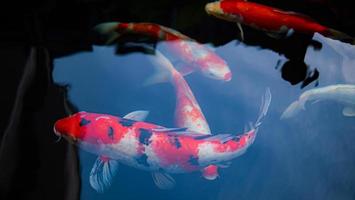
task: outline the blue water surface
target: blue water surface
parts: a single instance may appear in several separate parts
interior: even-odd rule
[[[110,189],[102,194],[96,192],[89,185],[89,173],[97,156],[80,150],[82,184],[81,199],[86,200],[99,199],[116,200],[120,199],[131,200],[139,199],[172,200],[200,199],[207,200],[252,200],[256,199],[275,200],[305,200],[309,199],[342,200],[355,199],[355,118],[344,117],[341,112],[343,107],[335,102],[325,101],[306,105],[306,110],[289,119],[280,120],[280,116],[290,103],[296,100],[302,92],[315,87],[315,82],[301,89],[300,85],[292,86],[282,78],[277,65],[288,61],[285,57],[270,50],[247,46],[236,41],[232,41],[224,46],[216,47],[215,52],[227,61],[232,71],[233,78],[229,83],[209,79],[196,72],[185,77],[202,109],[214,134],[227,133],[242,133],[247,124],[256,120],[262,96],[268,86],[272,94],[272,100],[269,112],[262,125],[254,144],[241,156],[235,159],[230,167],[219,171],[220,177],[213,181],[205,180],[199,172],[187,174],[172,175],[177,183],[174,189],[166,191],[157,188],[148,172],[121,165]],[[147,121],[168,127],[173,127],[175,100],[174,90],[170,83],[164,83],[148,86],[143,86],[144,81],[155,71],[147,58],[148,55],[139,52],[126,55],[116,55],[114,47],[94,46],[93,52],[84,52],[55,60],[53,76],[57,84],[70,84],[69,100],[82,111],[104,113],[121,116],[136,110],[150,110]],[[323,43],[323,47],[319,52],[309,47],[304,61],[311,67],[316,67],[320,72],[319,87],[340,83],[355,84],[355,61],[354,48],[346,44],[328,39],[316,34],[313,38]]]

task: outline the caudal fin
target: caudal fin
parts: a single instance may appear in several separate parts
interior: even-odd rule
[[[304,104],[305,103],[303,103],[299,100],[297,100],[290,104],[282,114],[280,118],[281,119],[287,119],[292,117],[299,113],[301,110],[305,109]]]
[[[347,43],[351,43],[349,44],[355,45],[355,41],[354,37],[352,37],[348,35],[345,33],[338,31],[334,29],[328,29],[328,34],[327,36],[333,39],[334,39]]]
[[[119,23],[117,22],[104,22],[106,23],[102,23],[94,27],[93,30],[100,35],[100,37],[104,40],[105,44],[110,44],[119,37],[119,35],[116,30]]]

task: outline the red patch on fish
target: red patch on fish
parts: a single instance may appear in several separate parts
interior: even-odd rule
[[[297,31],[305,33],[312,33],[316,32],[323,33],[327,32],[328,28],[318,23],[306,16],[297,13],[284,11],[271,7],[251,2],[239,1],[221,1],[220,4],[221,9],[226,13],[235,15],[240,17],[242,23],[262,29],[267,30],[278,32],[284,26],[290,29],[291,28]]]
[[[202,142],[197,141],[190,137],[179,136],[178,138],[174,138],[174,136],[170,136],[164,132],[160,134],[155,134],[155,137],[151,144],[154,152],[159,159],[161,166],[165,167],[172,166],[177,166],[183,169],[188,172],[189,171],[193,171],[199,169],[198,160],[198,145]],[[179,144],[175,143],[174,139],[178,139]]]

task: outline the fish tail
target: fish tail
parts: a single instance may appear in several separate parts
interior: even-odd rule
[[[119,33],[117,32],[117,28],[119,23],[117,22],[107,22],[99,24],[93,28],[94,32],[98,33],[102,38],[105,42],[106,46],[108,44],[114,43],[112,42],[114,41],[119,37]]]
[[[179,74],[179,72],[175,69],[170,61],[161,53],[157,50],[156,50],[154,56],[149,56],[150,61],[153,65],[155,69],[155,73],[144,82],[145,87],[146,86],[151,85],[159,83],[167,82],[171,81],[174,77],[175,76]]]
[[[294,116],[300,112],[300,111],[305,110],[305,100],[299,99],[301,100],[297,100],[290,104],[282,114],[280,118],[281,119],[285,119],[290,118]]]
[[[330,37],[330,38],[338,40],[346,43],[351,43],[349,44],[355,45],[355,38],[348,35],[347,34],[337,30],[329,28],[326,36]]]

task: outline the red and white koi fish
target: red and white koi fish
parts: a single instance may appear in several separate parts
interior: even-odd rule
[[[154,75],[146,81],[146,84],[151,84],[159,82],[170,81],[175,89],[176,98],[175,117],[175,127],[183,127],[187,128],[191,131],[197,132],[202,134],[206,134],[210,135],[211,133],[209,126],[203,113],[195,97],[188,84],[182,75],[177,71],[169,60],[157,50],[154,56],[148,56],[151,62],[157,70],[155,75]]]
[[[285,11],[253,2],[249,2],[241,0],[221,0],[223,1],[214,2],[206,4],[205,9],[207,13],[221,19],[238,23],[242,36],[243,34],[240,24],[244,24],[254,28],[268,32],[268,35],[275,37],[279,37],[289,35],[294,31],[306,34],[312,34],[317,32],[327,37],[344,41],[354,44],[354,39],[346,34],[319,24],[316,21],[305,15],[293,12]]]
[[[228,81],[232,79],[232,74],[226,62],[219,56],[210,49],[185,35],[173,29],[160,25],[152,23],[130,23],[108,22],[97,25],[94,29],[100,34],[103,35],[107,38],[107,43],[110,43],[123,34],[140,34],[148,36],[161,41],[163,48],[171,55],[170,59],[174,61],[174,66],[184,75],[190,74],[194,71],[200,71],[203,75],[213,79]]]
[[[157,74],[147,81],[149,83],[159,82],[167,80],[170,80],[175,89],[176,99],[175,115],[174,119],[176,127],[184,127],[191,131],[202,134],[211,135],[211,132],[207,121],[197,101],[188,84],[182,75],[175,69],[170,61],[163,55],[157,50],[154,58],[150,57],[151,62],[153,63],[157,70]],[[218,166],[214,165],[210,165],[203,170],[202,176],[208,180],[215,180],[218,176]]]
[[[61,136],[74,143],[86,151],[90,152],[99,156],[96,161],[90,174],[90,183],[93,188],[99,192],[102,192],[110,186],[113,178],[117,172],[119,163],[125,164],[142,170],[146,170],[152,172],[153,179],[156,185],[162,189],[168,189],[173,187],[175,183],[174,179],[168,174],[173,173],[187,173],[197,171],[212,173],[216,165],[223,165],[223,162],[229,161],[245,152],[249,146],[253,143],[260,125],[267,112],[271,99],[271,95],[269,90],[266,91],[260,111],[259,117],[253,127],[247,132],[240,135],[232,134],[206,135],[189,131],[185,128],[167,128],[143,121],[148,113],[144,111],[136,111],[121,118],[112,115],[81,112],[75,114],[71,116],[57,121],[54,126],[54,131],[56,135]]]

